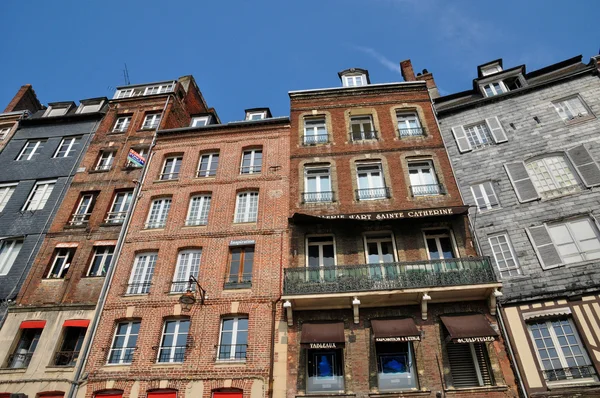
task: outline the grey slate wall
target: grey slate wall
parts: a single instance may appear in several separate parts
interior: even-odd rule
[[[471,184],[492,180],[502,208],[478,213],[475,207],[470,210],[471,221],[475,226],[483,254],[494,257],[487,237],[502,232],[508,233],[522,269],[522,275],[504,278],[504,301],[517,301],[521,299],[559,295],[564,291],[570,291],[574,294],[598,289],[600,285],[600,260],[561,266],[553,269],[543,270],[526,232],[526,228],[572,216],[583,215],[600,216],[600,188],[583,188],[579,192],[548,200],[540,200],[527,203],[520,203],[502,164],[517,161],[523,161],[534,156],[563,151],[583,143],[596,161],[600,161],[600,78],[591,74],[587,74],[565,82],[543,88],[519,96],[515,96],[452,114],[439,115],[441,129],[462,194],[466,203],[475,206],[475,201],[470,189]],[[452,127],[472,124],[497,115],[508,136],[508,142],[486,147],[461,154],[451,131]],[[567,125],[559,116],[551,102],[556,100],[578,93],[597,118]],[[534,116],[539,117],[540,125],[534,120]]]

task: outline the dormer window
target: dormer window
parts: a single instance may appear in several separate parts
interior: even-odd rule
[[[360,74],[362,75],[348,75],[343,77],[344,85],[345,87],[362,86],[366,84],[366,80],[364,75]]]
[[[508,91],[508,90],[502,81],[497,81],[499,82],[495,82],[484,85],[483,88],[486,97],[490,97],[504,93]]]
[[[98,99],[100,100],[82,100],[76,112],[77,114],[86,113],[99,112],[104,104],[104,100],[102,99]]]
[[[165,83],[131,87],[118,88],[113,98],[118,99],[134,97],[161,94],[171,92],[174,90],[175,85],[176,81],[165,82]]]
[[[367,70],[355,68],[351,68],[338,73],[344,87],[353,87],[362,86],[366,85],[370,83],[368,74]]]
[[[246,116],[246,120],[262,120],[266,118],[266,112],[248,112]]]
[[[500,72],[503,70],[501,66],[498,64],[491,64],[493,65],[486,66],[481,68],[481,73],[483,76],[487,76],[495,73]]]
[[[66,114],[70,109],[73,104],[74,103],[51,103],[53,104],[49,104],[43,116],[44,117],[51,117],[62,116]]]
[[[193,117],[191,122],[190,127],[199,127],[208,125],[209,123],[210,116],[201,116],[197,117]]]

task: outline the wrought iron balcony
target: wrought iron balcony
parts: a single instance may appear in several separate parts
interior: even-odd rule
[[[111,212],[107,213],[107,218],[106,216],[105,222],[109,224],[122,224],[124,221],[127,213],[128,212],[125,211],[121,212]]]
[[[217,349],[216,360],[220,362],[223,361],[245,361],[247,357],[247,344],[238,344],[234,345],[219,345],[215,346]]]
[[[492,283],[497,280],[488,256],[477,258],[465,258],[408,262],[402,262],[375,264],[349,265],[308,268],[304,267],[284,269],[284,295],[290,295],[316,294],[386,290],[395,290],[417,288],[453,286]]]
[[[161,181],[172,180],[177,180],[179,177],[179,172],[172,172],[170,173],[161,173],[160,175],[160,179]]]
[[[237,289],[250,288],[252,284],[252,273],[244,273],[242,274],[231,274],[225,278],[224,285],[224,289]]]
[[[107,364],[131,364],[133,360],[133,356],[135,351],[138,347],[121,347],[119,348],[111,348],[108,352]]]
[[[370,200],[390,198],[391,196],[389,187],[378,187],[378,188],[356,189],[356,199],[360,201],[363,200]]]
[[[411,185],[410,187],[412,196],[423,196],[442,195],[446,193],[443,184],[428,184],[426,185]]]
[[[128,295],[143,294],[148,294],[149,291],[152,284],[149,282],[145,282],[143,283],[131,283],[127,285],[127,290],[126,294]]]
[[[79,355],[79,351],[60,351],[55,353],[54,364],[56,366],[74,366],[77,359]]]
[[[585,366],[573,367],[545,370],[542,371],[546,381],[555,381],[570,380],[584,378],[590,378],[596,375],[596,371],[592,365],[587,365]]]
[[[303,199],[303,203],[311,203],[334,202],[334,191],[323,191],[321,192],[303,192],[302,195]]]
[[[171,286],[170,293],[181,293],[186,292],[189,288],[193,293],[196,289],[196,285],[194,283],[190,283],[189,280],[181,280],[179,281],[172,281]]]
[[[100,164],[96,166],[95,171],[107,171],[111,169],[112,165],[112,163],[108,164]]]
[[[377,140],[378,138],[377,131],[373,130],[374,131],[351,131],[350,133],[350,137],[351,141],[356,142],[356,141],[373,140]]]
[[[201,170],[198,170],[197,174],[196,176],[200,178],[203,177],[211,177],[216,176],[217,167],[213,168]]]
[[[196,226],[207,225],[208,219],[207,215],[206,217],[190,219],[186,219],[185,222],[185,226]]]
[[[166,225],[166,220],[161,220],[163,221],[159,221],[149,222],[145,224],[145,229],[153,229],[164,228]]]
[[[159,353],[157,361],[159,363],[173,363],[184,362],[186,350],[188,347],[188,345],[182,345],[180,346],[171,346],[159,347]]]
[[[315,135],[304,135],[303,137],[303,141],[304,145],[313,145],[327,143],[329,142],[328,138],[328,134],[319,134]]]
[[[71,221],[68,223],[72,226],[86,226],[88,223],[91,213],[87,213],[83,214],[73,214]]]
[[[418,128],[402,128],[398,129],[399,134],[400,138],[414,137],[419,136],[423,136],[424,134],[424,128],[420,127],[416,127]]]
[[[7,363],[7,368],[14,369],[22,369],[27,368],[34,353],[17,353],[9,355]]]

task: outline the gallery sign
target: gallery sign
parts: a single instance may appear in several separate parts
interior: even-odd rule
[[[309,346],[310,349],[333,349],[337,348],[336,343],[310,343]]]
[[[417,341],[421,341],[420,336],[402,336],[398,337],[379,337],[375,339],[378,342],[404,342]]]
[[[368,221],[381,221],[399,219],[406,219],[421,218],[435,216],[445,216],[450,215],[463,214],[468,211],[468,206],[460,206],[456,207],[450,207],[431,209],[384,212],[357,213],[353,214],[342,214],[320,215],[315,217],[326,219],[342,219]]]
[[[458,338],[454,340],[457,343],[468,343],[487,342],[491,342],[495,340],[495,336],[487,336],[485,337],[480,337],[462,338]]]
[[[253,245],[255,244],[255,240],[231,240],[229,246],[244,246]]]

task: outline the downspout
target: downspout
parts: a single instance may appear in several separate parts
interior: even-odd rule
[[[126,235],[129,229],[131,218],[137,204],[144,181],[147,175],[148,166],[153,156],[152,150],[155,145],[157,136],[157,132],[160,128],[160,124],[165,120],[165,113],[170,100],[173,95],[168,96],[162,112],[161,120],[154,133],[153,139],[149,151],[149,156],[143,168],[141,180],[136,185],[134,190],[132,203],[128,211],[115,248],[115,255],[112,259],[108,269],[108,274],[102,287],[91,325],[91,334],[82,348],[80,357],[82,360],[78,362],[74,378],[71,382],[70,391],[66,398],[76,398],[78,387],[81,382],[80,378],[87,362],[90,347],[95,337],[102,311],[106,302],[107,295],[113,279],[117,263],[120,257],[122,247],[124,243]]]
[[[281,301],[281,296],[283,276],[283,244],[285,235],[285,231],[282,231],[281,235],[280,246],[280,280],[278,293],[279,297],[272,302],[271,346],[270,364],[269,371],[269,385],[267,397],[273,398],[273,388],[274,382],[273,378],[274,370],[275,341],[276,335],[275,329],[276,321],[276,309],[277,303]]]
[[[497,312],[496,310],[499,325],[503,336],[505,341],[505,345],[508,349],[510,357],[509,359],[513,367],[519,384],[519,388],[520,392],[524,398],[528,398],[527,392],[524,386],[520,371],[517,363],[516,362],[516,358],[512,349],[512,346],[509,341],[509,336],[504,323],[502,312],[502,305],[498,301],[497,306]]]

